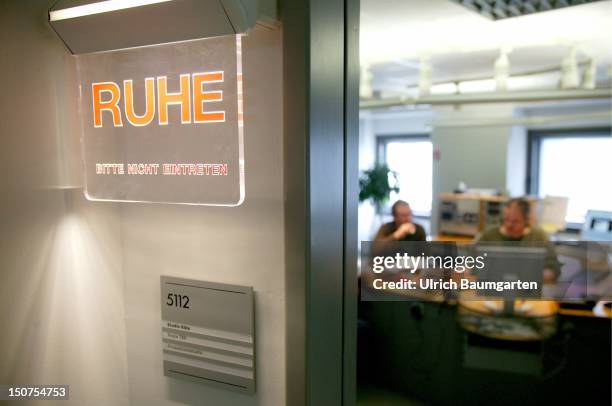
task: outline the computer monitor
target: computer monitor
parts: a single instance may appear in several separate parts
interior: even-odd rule
[[[587,241],[612,241],[612,212],[608,211],[604,211],[588,210],[584,222],[581,235],[581,239]]]
[[[528,289],[521,288],[498,290],[490,288],[478,289],[478,295],[493,296],[501,298],[505,301],[504,313],[513,313],[513,301],[518,298],[527,299],[540,299],[542,294],[543,274],[546,258],[546,249],[536,243],[532,246],[524,246],[510,243],[490,245],[481,243],[475,247],[477,255],[486,257],[484,268],[476,273],[479,282],[494,282],[488,285],[497,286],[501,282],[535,282],[535,287],[531,283]]]

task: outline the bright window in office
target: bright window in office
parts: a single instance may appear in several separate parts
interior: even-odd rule
[[[414,136],[378,136],[379,162],[387,164],[391,170],[397,173],[400,191],[391,193],[389,206],[398,199],[407,201],[410,205],[415,216],[430,216],[432,204],[432,145],[429,135],[416,135]],[[385,211],[391,210],[387,207]]]
[[[535,182],[535,187],[531,190],[540,197],[551,196],[564,196],[569,198],[566,220],[569,225],[583,223],[587,209],[612,211],[612,189],[610,185],[612,181],[612,138],[609,131],[592,131],[564,133],[559,134],[551,133],[538,133],[533,138],[532,148],[536,151],[535,164],[532,168],[532,178]]]

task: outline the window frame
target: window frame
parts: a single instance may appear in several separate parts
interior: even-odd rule
[[[612,127],[601,126],[601,127],[556,128],[546,129],[528,130],[527,135],[528,139],[527,146],[527,170],[525,189],[531,196],[539,196],[540,160],[540,152],[542,141],[549,139],[578,138],[593,138],[612,137]],[[578,232],[581,230],[583,223],[568,222],[565,231],[574,232]]]
[[[377,166],[379,165],[386,164],[386,145],[391,142],[395,142],[400,141],[409,142],[428,141],[432,142],[432,138],[430,133],[401,133],[397,134],[376,134],[376,158],[375,162]],[[391,215],[390,206],[390,204],[383,207],[376,207],[376,213],[380,215]],[[424,219],[431,219],[432,215],[432,211],[428,216],[422,215],[414,215],[413,218]],[[433,191],[433,184],[432,189]]]

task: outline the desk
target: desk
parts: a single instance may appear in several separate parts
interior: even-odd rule
[[[559,311],[559,315],[580,317],[612,319],[612,309],[604,307],[601,302],[596,305],[596,307],[600,306],[601,314],[595,314],[595,306],[592,310],[586,309],[581,309],[567,308],[563,307],[563,304],[560,305]]]
[[[587,398],[591,404],[610,405],[610,386],[611,332],[609,319],[592,317],[566,316],[559,312],[556,317],[559,328],[556,334],[545,340],[526,342],[490,339],[461,328],[457,318],[462,305],[458,300],[438,303],[411,301],[359,302],[359,316],[366,326],[360,333],[358,341],[360,349],[358,368],[362,382],[398,392],[406,392],[427,404],[451,404],[460,405],[489,404],[492,399],[503,399],[505,404],[582,404]],[[550,302],[535,309],[541,314],[553,311],[557,305]],[[466,305],[476,311],[483,302],[471,302]],[[503,363],[507,359],[513,360],[513,365]],[[399,296],[390,292],[380,292],[381,294]]]
[[[500,315],[504,305],[502,300],[460,300],[457,313],[457,319],[461,327],[472,333],[482,335],[493,339],[513,341],[539,341],[547,339],[556,333],[557,327],[557,321],[556,317],[559,306],[555,301],[514,300],[515,315]]]
[[[432,236],[430,241],[437,242],[453,242],[459,244],[472,244],[476,239],[472,236],[451,235],[447,234],[439,234],[441,235]]]

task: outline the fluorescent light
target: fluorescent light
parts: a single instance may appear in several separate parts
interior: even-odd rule
[[[91,15],[109,12],[136,7],[171,1],[172,0],[107,0],[89,4],[52,11],[49,12],[50,21],[56,21]]]
[[[458,88],[456,84],[454,83],[440,83],[442,84],[438,84],[432,85],[430,93],[433,95],[442,94],[454,94],[458,92]]]
[[[496,83],[494,79],[483,79],[481,80],[475,80],[463,81],[459,83],[458,87],[460,93],[469,93],[490,92],[495,91]]]

